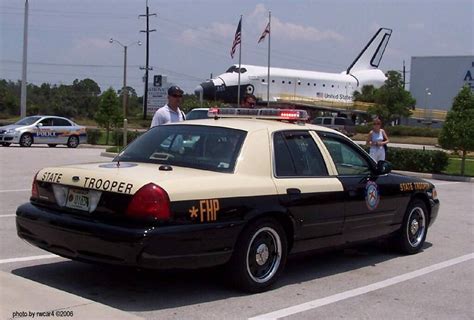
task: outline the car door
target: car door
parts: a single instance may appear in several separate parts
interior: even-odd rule
[[[281,131],[273,133],[273,177],[281,204],[286,207],[297,223],[297,228],[295,236],[295,241],[302,240],[318,239],[325,237],[340,235],[342,231],[344,220],[343,187],[337,177],[329,175],[325,162],[317,144],[310,132],[302,130],[298,131]],[[314,242],[313,245],[324,244],[320,241],[318,243]]]
[[[351,141],[343,136],[337,134],[326,132],[318,132],[318,134],[325,145],[336,167],[338,174],[337,176],[343,185],[344,189],[345,218],[343,230],[346,241],[351,242],[380,236],[389,232],[396,211],[397,205],[396,195],[393,192],[393,184],[391,176],[387,174],[381,175],[375,174],[375,164],[365,152]]]
[[[34,142],[37,143],[43,143],[47,144],[50,143],[54,143],[55,135],[53,128],[53,118],[49,117],[47,117],[43,119],[37,124],[36,134],[34,138]]]
[[[61,144],[65,144],[72,133],[72,127],[71,123],[67,120],[62,118],[54,118],[53,121],[54,126],[53,129],[55,133],[54,141],[56,141],[53,143]]]

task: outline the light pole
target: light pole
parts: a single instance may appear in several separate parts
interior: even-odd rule
[[[429,126],[431,123],[431,119],[428,119],[429,112],[428,103],[428,99],[431,94],[430,90],[429,88],[425,88],[425,121]]]
[[[127,110],[128,92],[126,83],[126,79],[127,57],[127,48],[135,44],[141,46],[141,41],[133,42],[127,45],[123,45],[120,41],[116,40],[117,39],[110,38],[109,42],[112,43],[116,43],[122,47],[124,48],[124,60],[123,81],[123,85],[122,92],[123,98],[122,105],[123,103],[124,129],[123,136],[124,140],[123,142],[124,148],[127,144]]]

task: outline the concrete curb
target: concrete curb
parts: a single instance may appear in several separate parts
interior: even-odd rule
[[[106,149],[110,147],[112,147],[113,146],[105,145],[100,145],[84,144],[79,144],[78,148],[82,148],[99,149]]]
[[[425,179],[431,179],[449,181],[466,182],[470,183],[474,183],[474,178],[461,176],[456,176],[440,174],[424,173],[406,171],[396,170],[392,170],[392,172],[402,174],[408,176],[417,177]]]
[[[44,285],[28,279],[5,272],[0,272],[0,281],[2,288],[0,291],[0,319],[7,319],[97,319],[136,320],[144,319],[135,315],[70,293]]]
[[[100,156],[109,158],[113,158],[117,156],[118,155],[117,153],[107,152],[102,152],[101,151]]]

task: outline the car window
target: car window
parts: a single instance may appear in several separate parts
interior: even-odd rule
[[[14,124],[16,125],[30,125],[34,123],[40,119],[42,117],[34,116],[30,116],[32,117],[27,117],[22,119],[19,121]]]
[[[284,132],[278,132],[274,134],[274,147],[275,169],[275,173],[277,177],[300,177],[323,176],[327,176],[328,174],[323,158],[318,148],[310,134],[308,132],[294,131],[288,131]]]
[[[53,118],[46,118],[40,121],[40,123],[41,123],[43,127],[48,127],[53,126]]]
[[[174,165],[221,172],[232,172],[234,168],[236,160],[246,135],[245,131],[234,129],[215,127],[187,125],[167,125],[165,126],[157,126],[151,129],[131,143],[119,156],[117,160],[152,163]]]
[[[208,110],[191,110],[186,116],[186,120],[202,119],[206,119],[209,118],[208,115]]]
[[[337,170],[340,175],[365,175],[370,173],[371,169],[371,165],[363,154],[348,142],[341,138],[329,133],[318,132],[318,133],[329,152],[332,158]]]
[[[327,125],[331,125],[331,120],[333,119],[329,118],[323,118],[323,124]]]
[[[354,126],[354,124],[351,119],[344,119],[345,121],[345,125],[350,126]]]
[[[345,119],[343,118],[335,118],[335,124],[338,125],[344,125],[345,123]]]
[[[53,121],[54,126],[71,126],[71,123],[68,121],[64,119],[58,118],[54,118]]]
[[[322,122],[322,118],[317,118],[312,122],[315,124],[321,124]]]

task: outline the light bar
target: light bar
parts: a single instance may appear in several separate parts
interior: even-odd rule
[[[208,112],[208,117],[229,118],[254,118],[263,119],[286,120],[301,121],[305,121],[309,119],[308,113],[304,110],[296,109],[260,109],[238,108],[210,108]]]

